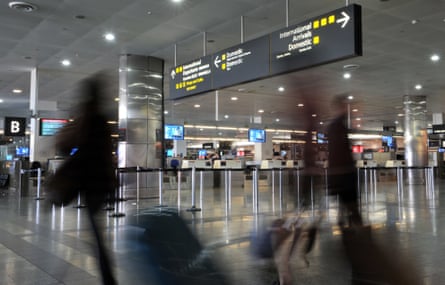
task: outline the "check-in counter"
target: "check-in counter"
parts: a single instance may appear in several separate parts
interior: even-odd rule
[[[262,159],[260,168],[263,169],[283,168],[287,167],[286,166],[287,161],[285,160],[263,160]]]
[[[385,162],[385,166],[386,168],[397,167],[404,167],[405,165],[405,161],[403,160],[388,160]]]
[[[304,161],[302,160],[297,160],[293,161],[289,160],[288,162],[287,160],[287,167],[291,168],[295,168],[300,169],[304,168]]]
[[[218,169],[242,169],[243,167],[242,161],[240,160],[215,160],[213,164],[213,168]]]
[[[356,165],[356,167],[360,168],[373,167],[377,167],[377,161],[373,160],[357,160]]]
[[[212,161],[210,160],[183,160],[182,163],[181,168],[194,168],[192,167],[199,168],[212,168]]]

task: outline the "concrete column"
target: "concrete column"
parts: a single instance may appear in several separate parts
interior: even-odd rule
[[[413,96],[409,95],[405,95],[404,98],[405,120],[404,136],[405,142],[405,155],[406,165],[412,167],[421,167],[428,166],[427,137],[426,99],[426,96],[420,95]],[[408,183],[413,184],[424,183],[424,170],[410,170],[408,173]]]
[[[147,56],[135,55],[121,55],[119,65],[119,128],[122,135],[122,140],[119,144],[118,156],[119,160],[119,167],[132,167],[136,166],[152,168],[160,168],[164,166],[164,139],[163,135],[164,117],[164,96],[163,85],[164,63],[162,59]]]

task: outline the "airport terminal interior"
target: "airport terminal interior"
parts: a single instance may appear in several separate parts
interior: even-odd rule
[[[0,285],[113,284],[102,280],[103,271],[95,229],[100,233],[117,284],[256,284],[421,284],[428,285],[445,284],[445,272],[442,267],[445,229],[444,221],[445,153],[444,93],[445,0],[316,0],[308,1],[286,0],[67,0],[63,1],[27,0],[0,3],[0,218]],[[56,147],[63,132],[80,121],[86,81],[99,78],[105,87],[94,91],[104,97],[96,113],[103,115],[110,130],[110,168],[117,182],[96,214],[97,227],[92,228],[88,194],[76,191],[68,202],[56,203],[51,182],[69,161],[84,153],[81,145],[70,146],[68,153]],[[338,135],[327,130],[337,121],[339,97],[344,108],[345,141],[352,159],[349,183],[357,194],[357,206],[364,225],[345,223],[344,197],[331,187],[333,165],[331,144]],[[97,145],[83,165],[95,164],[102,147]]]

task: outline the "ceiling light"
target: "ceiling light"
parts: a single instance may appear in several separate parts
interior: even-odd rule
[[[401,117],[405,116],[403,115],[405,114],[400,113],[396,116]]]
[[[35,11],[37,8],[36,6],[30,3],[22,1],[12,1],[8,3],[9,7],[10,8],[18,11],[27,13]]]
[[[395,120],[397,121],[394,121],[395,124],[399,124],[399,121]]]
[[[416,90],[421,90],[422,89],[422,85],[420,84],[416,84],[415,87]]]
[[[168,110],[165,110],[164,113],[166,115],[169,113]]]
[[[355,98],[351,95],[347,97],[349,100],[353,100]]]
[[[23,92],[23,90],[21,89],[13,89],[12,92],[16,94],[19,94]]]
[[[357,128],[360,128],[362,126],[359,124],[358,123]]]
[[[350,79],[351,78],[351,74],[349,73],[344,73],[343,76],[344,79]]]
[[[312,117],[317,117],[317,114],[312,114]]]
[[[71,61],[67,59],[65,59],[61,61],[61,64],[64,66],[70,66],[71,65]]]
[[[321,122],[318,124],[322,125],[325,123]]]
[[[430,59],[432,60],[430,61],[436,62],[440,60],[440,56],[437,54],[433,54],[434,55],[431,55]]]
[[[358,109],[352,109],[352,112],[358,112]]]
[[[281,120],[278,118],[276,118],[275,121],[278,122]]]
[[[238,100],[238,97],[231,97],[231,100],[234,101]]]
[[[285,90],[285,88],[281,86],[278,88],[279,93],[280,92],[284,92]]]
[[[5,101],[2,99],[0,99],[0,103],[3,103]]]
[[[259,109],[258,112],[260,113],[264,113],[264,110],[263,109]]]
[[[105,41],[106,40],[110,42],[115,40],[115,35],[112,33],[108,33],[104,34]]]
[[[179,3],[183,1],[184,0],[172,0],[172,2],[177,3]]]
[[[411,25],[412,23],[413,25],[418,23],[418,20],[414,19],[411,21]]]
[[[202,107],[198,104],[195,104],[194,106],[195,108],[199,108]]]
[[[296,106],[299,107],[304,107],[304,104],[300,103]]]
[[[229,118],[229,115],[225,114],[227,115],[224,115],[224,118],[227,119]]]
[[[356,118],[357,121],[361,121],[361,118]]]

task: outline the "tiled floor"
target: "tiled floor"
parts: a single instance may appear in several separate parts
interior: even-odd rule
[[[57,208],[49,206],[45,200],[36,200],[32,197],[19,197],[14,190],[3,190],[0,199],[0,284],[16,285],[37,284],[43,285],[58,284],[101,284],[97,261],[92,248],[94,244],[85,210],[72,207]],[[259,213],[253,214],[252,200],[249,192],[239,185],[233,185],[231,204],[226,203],[224,188],[205,187],[202,197],[202,206],[199,201],[196,206],[203,209],[197,212],[187,211],[191,206],[190,191],[185,189],[181,193],[180,204],[176,190],[164,190],[162,203],[180,209],[183,217],[192,231],[206,247],[212,259],[230,284],[271,284],[276,276],[271,260],[260,260],[251,254],[249,244],[251,233],[262,224],[262,220],[293,212],[295,195],[288,186],[284,190],[281,204],[277,186],[273,196],[270,188],[266,187],[260,191]],[[399,192],[395,182],[379,182],[374,189],[370,184],[362,195],[362,213],[366,223],[371,224],[373,238],[378,241],[392,261],[404,261],[414,268],[394,269],[390,266],[386,270],[399,270],[398,274],[411,274],[415,270],[425,285],[445,284],[445,271],[443,267],[445,260],[445,202],[444,197],[445,181],[436,178],[434,189],[426,189],[425,185],[407,185]],[[147,210],[162,211],[157,199],[134,199],[118,203],[116,210],[98,213],[106,242],[114,261],[114,271],[120,284],[157,284],[157,268],[152,265],[150,245],[143,239],[144,229],[134,226],[134,212]],[[306,210],[302,216],[308,221],[317,217],[320,211],[326,215],[320,226],[320,231],[313,250],[308,256],[309,266],[298,256],[293,256],[291,264],[295,284],[351,284],[351,269],[345,255],[341,236],[336,226],[337,204],[335,198],[315,195],[314,207]],[[370,254],[369,249],[357,247],[356,251],[363,252],[363,256]],[[125,217],[109,217],[114,213],[125,213]]]

